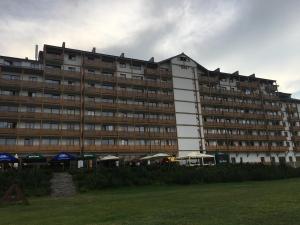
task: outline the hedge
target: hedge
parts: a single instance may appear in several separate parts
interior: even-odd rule
[[[72,171],[74,181],[75,181],[77,188],[80,192],[108,188],[126,186],[157,185],[179,184],[180,185],[195,184],[219,182],[230,182],[253,181],[269,180],[291,178],[296,177],[300,177],[300,168],[294,168],[286,166],[273,166],[258,164],[237,164],[235,165],[226,165],[210,167],[185,167],[173,165],[174,166],[160,166],[138,167],[103,168],[99,168],[93,171],[79,170]]]
[[[6,191],[13,183],[17,183],[22,187],[24,191],[26,196],[42,196],[50,194],[51,189],[50,191],[51,186],[50,184],[50,180],[52,176],[52,172],[50,170],[38,169],[25,169],[21,170],[13,170],[2,172],[0,172],[0,199]]]

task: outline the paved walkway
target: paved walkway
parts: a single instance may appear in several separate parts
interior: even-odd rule
[[[54,197],[68,197],[72,196],[76,194],[76,191],[75,186],[73,182],[72,177],[69,173],[63,172],[59,173],[55,173],[54,172],[53,177],[51,180],[51,196]]]

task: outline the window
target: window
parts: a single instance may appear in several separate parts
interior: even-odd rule
[[[30,76],[29,79],[31,81],[37,81],[39,79],[35,76]]]
[[[124,73],[120,74],[120,78],[126,79],[126,74],[122,74]]]
[[[120,63],[120,68],[126,68],[126,64],[124,63]]]
[[[24,139],[24,145],[33,145],[33,139],[29,139],[28,138]]]
[[[181,61],[182,61],[186,62],[187,60],[187,58],[183,56],[182,56],[178,59]]]
[[[69,54],[68,57],[68,59],[74,61],[72,60],[76,60],[76,55],[74,54]]]
[[[0,138],[0,145],[15,145],[16,143],[16,139],[12,138]]]
[[[184,70],[188,69],[188,67],[184,65],[181,65],[181,69],[186,69]]]
[[[263,157],[259,158],[261,159],[261,163],[264,164],[265,162],[265,158]]]
[[[232,157],[231,159],[231,163],[235,164],[236,162],[236,158]]]

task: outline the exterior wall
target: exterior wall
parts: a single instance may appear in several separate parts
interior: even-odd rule
[[[176,116],[178,143],[179,152],[178,153],[179,156],[184,156],[191,152],[198,151],[196,152],[203,151],[203,147],[202,147],[199,123],[200,122],[199,113],[200,107],[198,86],[197,73],[197,64],[184,55],[177,56],[171,60],[173,81],[174,93],[174,100]]]

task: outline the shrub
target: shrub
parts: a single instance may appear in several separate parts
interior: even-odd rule
[[[10,186],[14,183],[18,183],[23,189],[27,197],[28,196],[43,196],[49,194],[51,185],[50,184],[50,180],[52,176],[52,174],[50,170],[34,169],[25,169],[21,170],[13,170],[2,172],[0,174],[0,196],[2,197],[3,195]]]
[[[286,166],[270,166],[259,164],[237,164],[235,165],[223,165],[211,167],[184,167],[175,165],[136,167],[106,168],[99,168],[93,171],[77,170],[72,171],[73,179],[78,187],[79,191],[83,191],[107,188],[125,186],[139,186],[143,185],[172,184],[184,185],[205,183],[222,182],[260,181],[265,180],[282,179],[296,177],[300,177],[300,168],[294,168]]]

